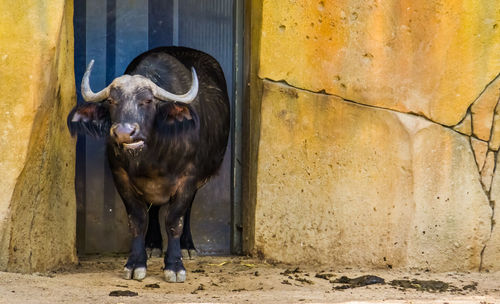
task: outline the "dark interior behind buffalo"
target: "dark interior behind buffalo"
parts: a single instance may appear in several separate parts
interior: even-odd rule
[[[217,171],[223,159],[228,140],[230,111],[226,83],[221,67],[214,58],[200,51],[178,47],[162,47],[143,53],[130,63],[123,76],[117,78],[107,87],[95,94],[90,88],[89,79],[93,61],[89,65],[82,81],[82,96],[86,102],[74,108],[68,116],[68,126],[72,135],[79,133],[107,139],[107,154],[116,187],[125,205],[133,238],[130,255],[125,266],[125,278],[141,280],[146,276],[146,256],[145,241],[148,226],[148,207],[157,208],[158,219],[163,241],[166,247],[164,275],[167,282],[183,282],[187,275],[182,261],[181,248],[194,249],[189,226],[189,214],[195,194]]]

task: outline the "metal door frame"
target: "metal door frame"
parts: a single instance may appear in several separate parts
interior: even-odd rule
[[[234,0],[234,40],[233,87],[233,96],[234,104],[232,116],[232,169],[232,182],[231,189],[232,211],[231,216],[232,220],[231,227],[231,252],[234,254],[242,254],[242,232],[243,228],[242,221],[242,141],[242,119],[245,83],[244,74],[244,20],[245,16],[244,11],[244,0]]]

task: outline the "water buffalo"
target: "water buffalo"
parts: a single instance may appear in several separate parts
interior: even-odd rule
[[[145,239],[148,228],[148,207],[158,206],[159,221],[163,240],[167,247],[164,259],[164,275],[167,282],[183,282],[186,278],[186,272],[182,261],[181,248],[194,249],[189,226],[189,214],[192,202],[198,189],[216,173],[223,159],[228,140],[230,111],[226,83],[221,67],[214,58],[200,51],[178,47],[161,47],[141,54],[130,63],[123,76],[116,78],[104,89],[96,93],[91,90],[89,83],[93,60],[88,66],[82,80],[81,90],[85,103],[77,106],[70,112],[67,122],[72,135],[79,133],[107,139],[107,155],[115,184],[127,211],[132,240],[131,251],[124,270],[126,279],[145,279],[147,256],[145,246]]]

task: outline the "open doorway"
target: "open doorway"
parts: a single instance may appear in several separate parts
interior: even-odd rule
[[[192,210],[191,227],[195,245],[201,254],[228,254],[240,251],[239,198],[239,167],[234,165],[239,157],[239,108],[241,92],[241,68],[242,48],[242,0],[124,0],[74,0],[75,68],[78,102],[82,102],[80,91],[80,82],[87,63],[93,58],[96,62],[91,80],[91,87],[99,90],[106,86],[116,77],[120,76],[133,58],[147,50],[160,46],[184,46],[204,51],[217,59],[224,70],[231,102],[232,114],[232,130],[226,154],[218,175],[198,191]],[[119,196],[115,189],[105,155],[104,141],[90,138],[79,137],[77,147],[76,187],[77,191],[77,247],[79,254],[122,252],[128,252],[130,244],[126,212]]]

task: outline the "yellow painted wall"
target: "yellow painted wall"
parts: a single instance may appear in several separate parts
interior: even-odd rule
[[[494,211],[500,186],[495,164],[500,143],[500,132],[498,103],[500,95],[500,2],[463,0],[451,1],[381,1],[265,0],[252,2],[251,21],[251,47],[249,119],[249,137],[255,140],[248,142],[247,161],[250,174],[246,194],[244,241],[246,251],[265,258],[292,263],[311,263],[368,268],[393,267],[428,269],[435,271],[500,269],[500,251],[499,210]]]
[[[427,268],[435,271],[456,270],[500,269],[500,249],[499,212],[493,212],[500,190],[500,179],[495,167],[500,139],[499,111],[500,33],[499,1],[310,1],[300,0],[259,1],[247,1],[249,19],[250,97],[246,114],[247,140],[244,219],[244,250],[259,256],[292,263],[315,263],[344,266]],[[3,182],[0,194],[0,269],[15,271],[42,271],[75,261],[74,143],[65,128],[65,118],[75,100],[74,91],[72,1],[0,1],[0,178]]]
[[[500,3],[496,1],[457,0],[453,1],[437,0],[374,1],[354,0],[332,1],[286,0],[268,1],[263,4],[262,40],[260,62],[260,77],[286,81],[294,86],[316,92],[324,90],[328,93],[361,103],[403,112],[418,113],[436,122],[450,126],[458,123],[464,116],[469,106],[487,85],[499,73],[500,61]]]
[[[28,272],[46,270],[76,261],[75,242],[76,207],[74,193],[74,143],[67,130],[65,120],[67,114],[75,103],[73,59],[73,10],[72,1],[56,0],[28,0],[24,1],[0,1],[0,175],[2,190],[0,194],[0,270]]]

